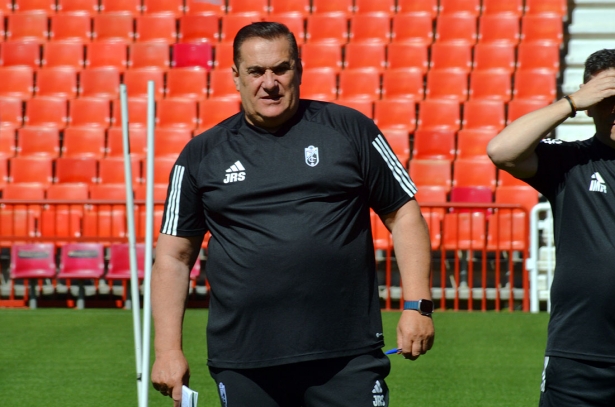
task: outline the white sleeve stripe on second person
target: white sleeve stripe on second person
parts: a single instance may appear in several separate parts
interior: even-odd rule
[[[183,178],[184,168],[183,166],[174,165],[171,187],[171,191],[168,198],[166,218],[165,224],[163,228],[162,233],[173,235],[177,234],[177,227],[179,207],[179,203],[181,188],[181,183]]]
[[[380,154],[387,164],[394,177],[400,184],[405,191],[412,197],[413,197],[417,190],[416,187],[394,153],[391,150],[384,140],[381,134],[372,142],[374,147]]]

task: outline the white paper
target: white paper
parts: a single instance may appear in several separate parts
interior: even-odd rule
[[[192,390],[186,386],[184,386],[186,385],[182,386],[182,396],[181,407],[197,407],[198,396],[197,392]]]

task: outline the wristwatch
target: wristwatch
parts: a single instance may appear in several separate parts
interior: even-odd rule
[[[417,301],[404,301],[404,305],[403,310],[414,310],[418,311],[422,315],[427,316],[431,316],[434,310],[434,304],[432,300],[422,299]]]

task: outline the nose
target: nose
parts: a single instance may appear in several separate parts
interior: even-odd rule
[[[276,89],[278,85],[276,78],[276,75],[272,72],[273,71],[267,70],[263,76],[263,88],[267,91],[271,91]]]

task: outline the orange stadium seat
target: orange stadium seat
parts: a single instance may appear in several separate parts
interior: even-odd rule
[[[42,49],[42,55],[43,55],[41,63],[42,67],[52,67],[69,66],[78,71],[82,70],[84,66],[84,44],[73,40],[63,41],[59,40],[56,41],[44,43]]]
[[[177,157],[158,157],[154,163],[154,184],[161,184],[168,185],[169,181],[169,176],[174,165]],[[143,175],[144,179],[147,179],[147,168],[144,161],[143,163]]]
[[[4,79],[0,83],[0,97],[11,97],[26,100],[31,98],[34,88],[34,83],[33,68],[26,66],[12,66],[10,67],[0,67],[0,77]]]
[[[416,105],[414,101],[406,98],[407,99],[390,99],[376,100],[374,103],[374,120],[377,126],[382,130],[386,128],[396,128],[405,130],[408,133],[412,133],[416,128]]]
[[[50,14],[55,12],[55,0],[14,0],[13,11],[16,12],[42,11]]]
[[[1,0],[0,3],[0,13],[9,14],[7,13],[12,13],[13,3],[12,5],[13,1],[11,0]]]
[[[303,70],[301,88],[301,97],[308,99],[311,99],[327,101],[334,101],[337,97],[337,76],[336,69],[331,67],[324,67],[322,68],[311,68]]]
[[[14,127],[21,127],[23,123],[23,103],[21,99],[12,97],[6,97],[0,96],[0,126],[7,125],[11,125]]]
[[[460,127],[460,106],[459,101],[452,99],[427,99],[419,102],[418,125],[418,129],[450,130],[457,131]]]
[[[120,77],[120,72],[118,68],[110,66],[104,66],[106,67],[90,68],[84,69],[79,75],[79,93],[80,97],[90,96],[97,97],[102,97],[110,99],[114,99],[118,97],[119,93]]]
[[[360,97],[372,100],[376,100],[380,99],[380,83],[381,79],[379,70],[370,68],[343,69],[339,74],[339,84],[338,97],[343,98],[351,98]]]
[[[268,13],[268,0],[227,0],[227,14],[240,13],[251,12],[255,12],[264,15]]]
[[[447,160],[437,159],[413,159],[409,162],[409,173],[413,181],[419,189],[423,186],[440,186],[445,188],[448,194],[451,188],[452,181],[451,162]]]
[[[226,10],[225,0],[212,0],[205,2],[201,0],[185,0],[185,7],[184,5],[185,14],[193,14],[208,13],[213,12],[219,15],[225,14]]]
[[[163,42],[138,42],[129,45],[129,60],[128,64],[131,69],[137,68],[156,67],[164,70],[168,70],[170,66],[170,49],[169,45]]]
[[[97,14],[99,11],[98,0],[57,0],[56,9],[58,13],[65,12],[86,12],[90,15]]]
[[[187,14],[179,17],[179,40],[183,42],[213,42],[218,41],[219,33],[220,15],[214,12],[208,12],[210,13],[191,14]]]
[[[508,124],[520,117],[535,110],[537,110],[548,105],[550,102],[546,100],[540,99],[513,99],[508,103],[507,118],[507,124]]]
[[[105,131],[102,127],[86,126],[80,127],[70,127],[66,129],[63,134],[62,153],[62,157],[73,157],[71,158],[86,157],[100,159],[104,156],[105,150]]]
[[[210,128],[229,117],[239,112],[240,110],[240,104],[238,100],[234,99],[208,99],[199,102],[198,108],[199,110],[199,124],[198,129],[194,132],[197,134]]]
[[[554,13],[558,15],[563,18],[567,15],[567,0],[525,0],[525,5],[524,10],[526,15],[536,15],[550,13]]]
[[[100,0],[100,12],[105,14],[110,13],[128,13],[132,15],[136,15],[141,14],[141,0]]]
[[[511,213],[511,211],[506,209],[499,209],[489,220],[488,224],[487,239],[487,251],[523,251],[527,249],[528,245],[529,228],[528,217],[524,212],[515,211]]]
[[[511,73],[515,70],[515,46],[511,44],[495,42],[489,43],[478,42],[474,47],[473,58],[473,70],[504,70]]]
[[[209,70],[213,68],[213,46],[209,43],[175,43],[177,44],[172,44],[171,49],[172,58],[171,65],[174,68],[197,67],[201,67]]]
[[[457,158],[462,159],[485,160],[489,160],[489,158],[486,151],[488,142],[499,132],[492,128],[462,128],[457,134]]]
[[[122,156],[105,157],[99,161],[98,182],[101,184],[125,184],[125,178],[124,157]],[[131,174],[133,187],[137,186],[141,181],[141,160],[144,155],[145,146],[140,156],[131,154]],[[131,149],[133,144],[132,135],[131,136]]]
[[[424,75],[421,68],[412,67],[406,68],[389,69],[384,71],[382,77],[382,99],[399,98],[409,98],[418,101],[422,100],[424,97]]]
[[[148,14],[144,15],[137,15],[135,18],[135,42],[160,41],[168,43],[168,44],[175,43],[177,38],[176,25],[176,21],[174,15],[164,14]]]
[[[194,130],[197,126],[197,101],[192,99],[182,98],[166,98],[157,102],[156,117],[156,125],[163,128],[167,127]]]
[[[4,187],[9,180],[8,161],[13,158],[11,157],[0,156],[0,187]]]
[[[334,103],[354,109],[362,113],[368,117],[373,119],[374,115],[373,111],[374,109],[374,101],[368,100],[361,98],[350,98],[348,99],[338,99],[334,101]]]
[[[17,130],[17,148],[16,146],[17,155],[21,157],[31,156],[42,157],[57,158],[60,153],[60,134],[58,129],[53,127],[25,126]]]
[[[504,101],[499,100],[479,99],[474,99],[465,102],[463,106],[463,113],[462,128],[468,129],[483,128],[494,129],[499,131],[503,129],[505,124],[505,106]]]
[[[0,157],[4,159],[14,156],[16,151],[15,138],[16,140],[16,127],[13,123],[8,123],[0,122]],[[1,113],[0,115],[0,121],[1,119]],[[0,182],[0,185],[4,183]],[[4,174],[1,175],[4,176]]]
[[[148,67],[146,68],[136,68],[127,70],[123,75],[123,82],[126,87],[127,95],[130,97],[142,97],[146,98],[148,95],[148,81],[154,81],[154,96],[156,100],[162,99],[164,94],[164,72],[162,69],[155,67]]]
[[[384,128],[386,129],[381,129],[384,136],[398,159],[402,164],[406,169],[410,158],[410,151],[409,136],[408,132],[404,129],[392,128]]]
[[[440,15],[445,14],[455,14],[459,13],[466,14],[470,14],[476,16],[480,13],[481,0],[439,0],[439,11]]]
[[[412,159],[425,160],[444,160],[450,163],[455,159],[455,132],[450,130],[415,130],[412,153]]]
[[[55,170],[54,183],[82,183],[91,184],[97,182],[98,170],[98,159],[91,157],[60,157],[55,160]]]
[[[435,37],[435,42],[457,42],[472,45],[476,43],[477,35],[477,17],[470,14],[440,14],[436,20]]]
[[[128,119],[129,126],[147,126],[147,97],[128,97],[127,99]],[[113,101],[112,105],[112,127],[117,127],[121,128],[122,124],[122,116],[120,100],[118,99]]]
[[[142,0],[142,4],[141,8],[143,14],[154,14],[158,13],[165,14],[170,14],[177,18],[184,14],[184,7],[183,0]]]
[[[426,45],[430,45],[433,41],[434,32],[432,15],[428,12],[413,12],[411,13],[397,14],[392,17],[392,27],[391,38],[392,42],[417,42]]]
[[[482,15],[501,14],[510,14],[520,17],[523,13],[523,0],[510,0],[506,1],[496,0],[482,0]]]
[[[487,187],[494,191],[496,186],[496,167],[489,161],[484,160],[462,159],[455,159],[453,167],[453,186],[458,187],[473,187],[480,186]]]
[[[40,96],[26,101],[25,115],[24,118],[24,125],[33,126],[49,126],[57,128],[61,130],[66,126],[68,118],[67,117],[67,104],[66,99],[62,98],[45,96]]]
[[[77,40],[86,43],[90,41],[92,37],[91,18],[88,12],[67,12],[50,16],[50,28],[49,35],[50,41],[63,40]]]
[[[26,40],[12,40],[0,44],[0,65],[6,66],[25,65],[37,70],[41,63],[40,48],[40,44],[37,42]]]
[[[529,42],[522,42],[518,45],[517,54],[517,70],[538,69],[546,69],[558,75],[559,75],[560,63],[560,50],[558,45],[553,43]]]
[[[106,98],[86,97],[82,97],[77,99],[69,100],[69,127],[77,127],[81,126],[96,127],[104,129],[109,128],[111,121],[110,101]]]
[[[387,45],[387,69],[408,68],[419,68],[424,73],[426,73],[428,69],[428,46],[420,43],[410,43],[394,42]]]
[[[312,0],[312,14],[319,14],[335,12],[339,12],[343,13],[348,16],[352,15],[354,13],[354,9],[353,0]]]
[[[435,19],[438,13],[438,0],[423,0],[419,1],[413,0],[397,0],[397,13],[402,14],[418,12],[428,12],[432,19]]]
[[[442,69],[432,69],[427,73],[426,88],[425,94],[427,99],[453,99],[461,102],[466,100],[468,96],[468,73],[460,70]]]
[[[185,68],[174,68],[167,72],[166,77],[166,97],[179,97],[186,98],[198,101],[203,100],[207,97],[207,69],[200,67],[189,67]]]
[[[119,40],[123,41],[127,44],[132,42],[135,36],[134,27],[134,16],[129,12],[122,12],[104,13],[93,16],[93,32],[92,36],[94,41],[113,40]]]
[[[126,214],[125,203],[120,204],[108,204],[88,205],[84,213],[83,226],[83,237],[110,238],[122,238],[126,236],[126,222],[125,218]],[[126,190],[124,184],[92,184],[89,186],[90,194],[90,201],[125,201],[126,197]],[[111,244],[103,240],[102,243],[106,245]]]
[[[354,0],[354,10],[355,14],[373,13],[375,12],[379,13],[396,14],[396,0]]]
[[[17,156],[9,159],[10,170],[9,175],[9,179],[11,183],[40,183],[46,187],[53,182],[53,160],[51,157],[39,156]]]
[[[520,20],[519,16],[512,14],[487,14],[479,17],[478,42],[481,43],[489,43],[493,42],[502,43],[506,43],[511,45],[515,45],[519,42],[520,36]]]
[[[242,12],[240,13],[228,14],[221,17],[220,42],[233,42],[233,39],[241,28],[254,22],[261,21],[264,13],[252,12]]]
[[[557,14],[552,13],[550,14],[525,14],[521,19],[521,42],[528,42],[535,41],[544,42],[549,42],[561,45],[563,41],[563,21],[561,16]]]
[[[45,207],[41,214],[41,225],[40,229],[42,237],[52,237],[63,236],[77,238],[81,237],[81,224],[83,216],[83,204],[68,204],[64,205],[49,205]],[[61,200],[84,201],[88,199],[88,185],[81,183],[67,183],[63,184],[51,184],[46,191],[46,196],[47,200]]]
[[[128,61],[127,57],[128,53],[126,43],[122,40],[106,40],[104,41],[90,43],[85,46],[86,50],[86,60],[85,64],[86,68],[113,67],[122,72],[128,67]]]
[[[529,186],[523,180],[516,178],[507,172],[502,170],[497,170],[497,188],[512,186]]]
[[[457,212],[453,213],[448,213],[444,215],[443,224],[442,247],[445,250],[481,250],[485,248],[486,240],[486,223],[485,214],[481,212]]]
[[[128,132],[130,147],[130,155],[141,159],[145,158],[145,152],[147,136],[147,131],[146,127],[140,126],[129,126]],[[124,152],[123,141],[123,135],[121,127],[110,127],[107,131],[106,158],[114,157],[123,157]],[[103,175],[103,164],[101,160],[99,164],[99,173],[101,179]]]
[[[455,69],[467,72],[471,71],[472,59],[472,48],[469,44],[448,42],[442,43],[437,42],[431,46],[430,69],[432,70],[447,69]]]
[[[220,69],[224,70],[226,69],[230,70],[234,64],[233,57],[233,50],[232,43],[226,42],[228,43],[221,43],[215,44],[215,48],[214,52],[215,56],[214,63],[214,69],[220,70]]]
[[[384,70],[386,67],[386,45],[376,42],[354,43],[350,42],[344,46],[344,69],[367,68],[373,68],[380,71]]]
[[[347,43],[349,35],[348,30],[348,18],[344,13],[340,12],[325,13],[313,14],[307,17],[306,30],[306,42],[333,42],[341,45]]]
[[[6,16],[7,23],[6,27],[6,40],[27,40],[40,43],[43,43],[47,41],[48,28],[48,21],[47,12],[41,11],[35,12],[16,12]]]
[[[386,44],[390,42],[391,36],[391,16],[387,13],[378,12],[380,13],[373,13],[355,14],[350,19],[349,42],[376,42],[382,44]]]
[[[240,96],[235,86],[233,79],[233,74],[231,70],[214,70],[209,73],[209,88],[208,90],[209,98],[234,98],[239,100]]]
[[[469,96],[470,100],[483,99],[492,99],[506,102],[511,99],[512,91],[511,73],[503,70],[475,70],[470,73],[470,81]]]
[[[526,185],[520,185],[498,186],[495,191],[495,203],[508,204],[520,204],[526,210],[529,216],[532,209],[539,201],[539,194],[533,187]]]
[[[301,45],[305,43],[305,17],[302,13],[298,12],[287,12],[285,13],[272,13],[268,15],[265,19],[268,21],[277,22],[286,25],[289,29],[294,35],[298,45]]]
[[[310,0],[269,0],[269,10],[270,14],[289,13],[301,13],[305,17],[310,14],[311,11]]]
[[[548,101],[554,101],[556,94],[556,74],[549,70],[542,69],[540,70],[517,70],[514,75],[513,98],[518,99],[531,98],[542,99]]]
[[[192,136],[191,130],[186,128],[172,127],[167,127],[165,128],[159,127],[155,129],[155,134],[154,138],[155,142],[155,150],[154,155],[156,158],[161,157],[172,157],[176,159],[187,143],[191,140]]]
[[[301,46],[301,57],[304,70],[305,69],[328,67],[332,68],[339,72],[342,68],[342,51],[343,47],[335,43],[319,42],[309,42]]]
[[[41,68],[37,70],[35,75],[36,79],[36,83],[35,92],[36,96],[53,96],[68,99],[75,98],[77,94],[77,73],[74,67],[67,66]]]

